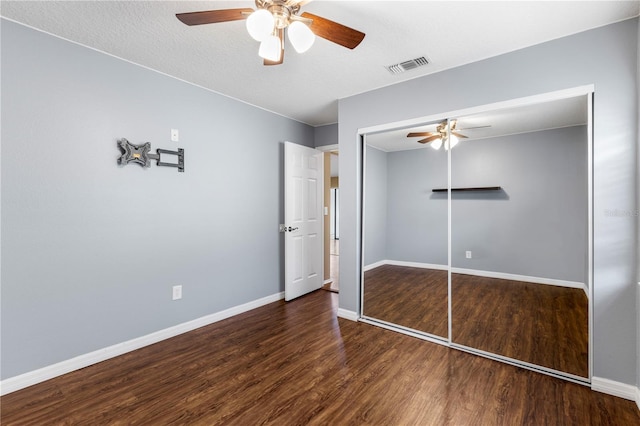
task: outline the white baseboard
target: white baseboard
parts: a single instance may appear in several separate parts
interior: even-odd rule
[[[507,273],[469,269],[463,268],[452,267],[452,273],[457,273],[492,278],[503,279],[549,285],[582,289],[588,296],[588,289],[584,283],[579,282],[546,278],[520,275]]]
[[[389,261],[385,260],[380,260],[382,261],[375,262],[371,264],[364,266],[364,272],[371,270],[384,265]]]
[[[394,260],[385,260],[386,264],[397,266],[413,267],[418,268],[438,270],[444,270],[444,271],[448,270],[448,265],[435,264],[415,262],[400,261]]]
[[[448,267],[447,265],[413,262],[393,260],[386,259],[365,266],[364,269],[365,272],[376,268],[382,266],[387,265],[400,266],[420,268],[428,269],[443,270],[447,271]]]
[[[638,398],[639,392],[638,387],[631,385],[603,378],[596,377],[592,377],[591,384],[591,389],[600,392],[638,402]]]
[[[557,286],[582,289],[588,297],[588,287],[583,283],[579,282],[521,275],[506,273],[471,269],[452,267],[452,273],[472,275],[490,278],[504,279],[518,281]],[[364,271],[368,271],[384,265],[388,265],[412,267],[439,270],[448,270],[448,265],[423,263],[419,262],[412,262],[393,260],[382,260],[365,266]]]
[[[161,341],[228,318],[284,298],[284,292],[281,292],[193,320],[124,342],[120,343],[82,355],[45,367],[0,381],[0,395],[4,395],[94,364]]]
[[[337,313],[338,317],[353,321],[358,321],[358,315],[356,312],[349,310],[341,308],[338,308]]]
[[[635,400],[639,410],[640,410],[640,388],[636,387],[636,396]]]

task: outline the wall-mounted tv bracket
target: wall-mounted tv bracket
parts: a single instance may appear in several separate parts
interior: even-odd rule
[[[122,152],[117,161],[119,165],[125,165],[131,163],[137,163],[144,167],[150,167],[151,160],[156,160],[156,166],[177,167],[179,172],[184,172],[184,149],[180,148],[176,151],[172,151],[163,149],[156,149],[156,154],[152,154],[149,152],[151,149],[150,141],[139,145],[131,144],[127,139],[123,138],[117,141],[118,146]],[[170,163],[161,161],[161,155],[164,154],[175,155],[179,158],[177,163]]]

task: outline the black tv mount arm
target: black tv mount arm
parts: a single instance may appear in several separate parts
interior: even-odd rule
[[[156,160],[156,165],[159,166],[173,167],[178,168],[178,172],[184,172],[184,149],[180,148],[176,151],[174,151],[163,149],[156,149],[156,154],[150,153],[151,147],[150,141],[139,145],[131,144],[127,139],[123,138],[118,140],[117,144],[121,151],[121,155],[117,161],[119,165],[125,165],[131,163],[135,163],[139,164],[143,167],[150,167],[151,160]],[[178,159],[177,163],[162,162],[162,154],[175,155]]]

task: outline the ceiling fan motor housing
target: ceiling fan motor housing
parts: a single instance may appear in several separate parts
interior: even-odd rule
[[[297,14],[300,8],[299,4],[286,0],[255,0],[256,7],[259,9],[266,9],[273,15],[275,22],[275,28],[278,29],[286,28],[290,23],[291,16]]]
[[[289,18],[291,15],[290,9],[285,6],[277,4],[274,4],[268,7],[269,12],[271,12],[274,18],[275,22],[275,28],[278,29],[286,28],[289,24]]]

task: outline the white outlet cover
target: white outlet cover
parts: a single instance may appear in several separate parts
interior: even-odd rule
[[[179,142],[179,130],[177,129],[171,129],[171,141],[175,142]]]
[[[172,295],[172,299],[174,300],[178,300],[182,298],[182,286],[180,285],[176,285],[178,286],[173,286],[172,291],[173,289]]]

